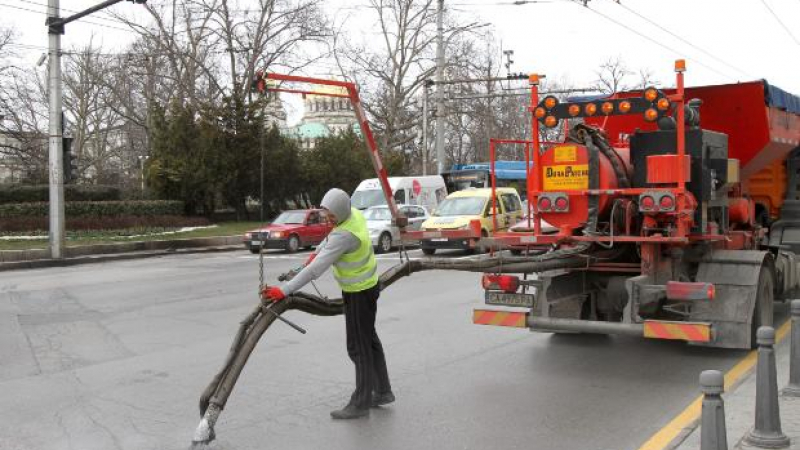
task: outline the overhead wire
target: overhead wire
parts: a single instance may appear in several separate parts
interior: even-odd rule
[[[769,12],[772,16],[780,25],[784,30],[799,47],[800,45],[800,40],[796,37],[794,35],[785,24],[774,11],[766,2],[765,0],[760,0],[764,6]]]
[[[0,3],[0,7],[4,7],[24,11],[44,15],[48,15],[48,13],[44,11],[40,11],[28,8]],[[136,32],[133,30],[109,25],[81,19],[86,23],[106,28],[112,29],[129,32]]]
[[[106,17],[95,15],[94,14],[93,18],[98,20],[102,20],[116,23],[121,24],[125,24],[125,22],[121,20],[111,17]],[[49,5],[45,3],[29,0],[16,0],[19,2],[49,8]],[[66,8],[60,6],[58,10],[73,13],[78,13],[79,11]],[[104,11],[99,11],[98,14],[108,14]]]
[[[634,15],[647,22],[684,43],[694,49],[704,54],[718,62],[732,69],[741,74],[751,78],[757,78],[752,75],[712,54],[712,53],[700,47],[696,44],[671,31],[656,21],[653,20],[636,11],[622,3],[617,1],[612,2]]]
[[[584,5],[582,1],[578,2],[572,0],[571,3],[584,8],[612,23],[633,33],[660,47],[680,56],[686,54],[661,42],[648,35],[630,27],[622,22],[618,21],[607,15],[587,5],[589,4]],[[688,57],[686,58],[709,70],[717,74],[734,81],[738,81],[735,78],[712,67],[695,57]]]

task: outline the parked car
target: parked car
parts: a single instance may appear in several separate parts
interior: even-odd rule
[[[370,233],[370,237],[376,253],[384,253],[388,252],[400,242],[400,235],[399,228],[391,224],[392,217],[389,208],[385,205],[369,207],[364,212],[364,216],[367,221],[367,225]],[[408,218],[408,230],[413,231],[419,230],[423,222],[428,219],[429,215],[428,211],[422,206],[410,205],[399,205],[397,209]]]
[[[494,229],[494,223],[492,211],[493,203],[491,198],[492,190],[488,188],[462,190],[452,193],[438,206],[429,219],[422,224],[421,229],[425,231],[434,231],[468,229],[472,220],[477,220],[481,222],[482,236],[487,237],[494,231],[505,230],[511,225],[517,223],[523,215],[522,206],[519,195],[514,188],[496,188],[497,222],[497,230]],[[421,240],[422,251],[427,255],[433,255],[437,249],[463,249],[469,251],[474,250],[477,239],[430,238]]]
[[[284,211],[269,224],[257,229],[245,233],[243,240],[246,248],[253,253],[258,253],[261,248],[270,249],[283,249],[288,253],[292,253],[303,247],[308,248],[317,245],[323,241],[334,227],[328,219],[326,212],[321,209],[307,209],[305,210],[292,210]]]

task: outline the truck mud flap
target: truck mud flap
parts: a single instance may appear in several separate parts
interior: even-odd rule
[[[697,345],[701,345],[725,348],[749,349],[751,345],[751,325],[757,298],[757,290],[761,268],[766,265],[774,274],[773,258],[769,252],[763,251],[719,250],[709,254],[699,265],[696,281],[714,284],[716,292],[715,299],[708,301],[696,302],[689,317],[689,321],[712,323],[715,338],[707,342],[698,342]],[[772,315],[772,304],[764,310],[770,322]]]

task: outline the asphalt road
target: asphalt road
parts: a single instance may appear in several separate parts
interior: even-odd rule
[[[322,318],[291,311],[286,316],[310,330],[305,336],[276,321],[254,353],[216,427],[218,438],[211,450],[281,449],[636,449],[697,396],[697,376],[702,369],[728,370],[746,353],[693,347],[680,343],[621,337],[537,334],[522,330],[471,325],[471,312],[481,295],[478,274],[425,271],[395,284],[381,296],[377,325],[386,350],[390,374],[398,400],[394,405],[373,411],[370,419],[345,422],[332,421],[328,412],[343,405],[352,390],[354,373],[345,351],[343,317]],[[186,449],[199,419],[197,398],[223,361],[238,324],[257,301],[258,259],[245,252],[174,256],[71,267],[0,273],[0,450]],[[305,254],[268,256],[265,267],[270,279],[304,261]],[[324,293],[338,294],[328,274],[318,283]],[[397,256],[380,256],[381,269],[389,268]]]

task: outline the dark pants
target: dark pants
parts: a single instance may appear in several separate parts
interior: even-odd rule
[[[380,291],[377,285],[364,291],[349,293],[343,293],[348,355],[355,365],[356,373],[356,387],[349,403],[361,408],[369,408],[371,404],[372,392],[385,393],[391,390],[383,348],[375,329],[377,306]]]

